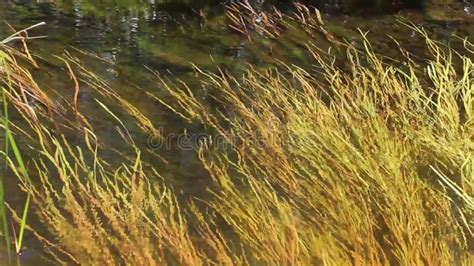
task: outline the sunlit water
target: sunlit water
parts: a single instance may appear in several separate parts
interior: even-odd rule
[[[81,59],[82,63],[110,83],[111,87],[133,104],[140,108],[164,134],[179,133],[186,129],[192,133],[204,130],[198,125],[186,124],[162,106],[147,98],[145,91],[150,91],[159,96],[165,95],[156,78],[148,69],[156,71],[163,77],[173,80],[180,79],[195,85],[195,80],[192,64],[210,71],[215,71],[219,68],[232,73],[242,73],[250,64],[259,70],[274,66],[276,58],[308,68],[311,63],[303,52],[305,42],[310,38],[302,32],[289,32],[274,40],[264,36],[248,39],[225,26],[225,8],[219,1],[97,1],[89,0],[39,1],[0,1],[0,21],[6,21],[17,30],[44,21],[47,26],[31,31],[30,36],[48,36],[28,42],[30,49],[40,57],[41,69],[33,72],[41,85],[52,95],[58,95],[57,100],[72,98],[72,85],[64,69],[64,65],[53,55],[61,55],[67,52]],[[397,38],[410,52],[423,53],[423,46],[412,31],[397,21],[407,20],[424,27],[437,38],[448,42],[454,39],[453,35],[474,37],[474,29],[471,22],[471,3],[457,4],[445,9],[435,6],[422,8],[412,0],[409,5],[395,5],[380,0],[377,5],[362,4],[356,1],[314,1],[322,11],[328,30],[340,38],[357,44],[361,39],[360,31],[367,32],[376,50],[387,56],[396,56],[398,48],[386,36]],[[197,162],[193,151],[178,149],[175,144],[160,150],[168,162],[164,164],[157,159],[156,165],[175,186],[184,191],[198,191],[204,187],[199,177],[204,175]],[[94,100],[94,95],[86,88],[81,88],[79,101],[80,111],[91,118],[99,135],[110,136],[108,144],[120,147],[114,125]],[[19,257],[23,265],[48,264],[38,261],[36,242],[27,240],[28,249]],[[21,206],[24,197],[13,187],[8,198]],[[291,13],[291,1],[273,1],[281,9]],[[12,32],[3,22],[0,26],[0,39]],[[329,45],[326,40],[313,37],[313,42],[326,49]],[[142,136],[136,141],[142,145],[148,145],[149,140]],[[263,0],[254,2],[263,9],[269,3]],[[0,250],[0,264],[6,260],[6,253]],[[77,50],[96,55],[96,57],[85,55]]]

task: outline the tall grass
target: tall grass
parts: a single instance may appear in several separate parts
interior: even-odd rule
[[[218,111],[194,97],[190,88],[177,90],[167,87],[179,104],[164,103],[187,119],[199,121],[226,137],[236,147],[230,151],[202,149],[200,158],[218,187],[212,191],[215,199],[208,204],[220,215],[238,236],[250,257],[261,263],[272,265],[314,264],[345,265],[349,264],[364,265],[396,264],[409,265],[444,265],[472,263],[473,216],[472,199],[474,177],[473,170],[473,64],[469,56],[463,56],[431,40],[420,29],[419,34],[425,37],[430,57],[421,65],[407,58],[403,65],[384,61],[374,53],[367,41],[362,52],[349,46],[345,71],[337,66],[333,57],[313,49],[313,56],[320,66],[315,73],[288,66],[284,75],[276,71],[261,74],[251,70],[242,77],[201,73],[210,80],[205,87],[219,103]]]
[[[5,171],[0,178],[0,217],[2,233],[5,240],[5,244],[9,259],[11,259],[11,240],[10,227],[6,210],[7,209],[5,193],[5,181],[7,176],[11,175],[8,170],[11,169],[18,174],[16,175],[26,182],[30,182],[29,174],[21,153],[14,136],[10,128],[9,111],[9,106],[6,94],[14,89],[15,79],[19,79],[22,77],[14,75],[16,70],[23,70],[14,62],[13,57],[2,50],[0,50],[0,71],[2,74],[2,81],[1,88],[3,110],[2,124],[4,131],[4,149],[3,153],[5,161]],[[27,193],[20,224],[18,236],[14,235],[15,247],[16,254],[20,254],[22,250],[26,221],[28,217],[28,212],[30,205],[30,195]],[[11,156],[10,152],[14,153]]]
[[[7,173],[8,166],[7,161],[8,156],[9,152],[9,147],[8,138],[5,138],[5,144],[4,148],[5,156],[5,171],[0,178],[0,208],[2,235],[4,236],[5,244],[7,249],[8,257],[11,257],[11,247],[9,230],[8,221],[6,210],[5,199],[5,184],[4,180]],[[8,130],[8,106],[6,103],[6,99],[5,94],[2,89],[3,111],[3,123],[6,132]]]
[[[32,183],[25,178],[25,163],[9,161],[13,171],[20,177],[22,188],[29,193],[37,216],[48,233],[20,224],[41,239],[54,260],[63,263],[107,265],[205,264],[320,265],[470,265],[474,262],[473,249],[474,129],[474,96],[472,45],[466,42],[466,51],[455,51],[429,39],[426,33],[419,29],[429,55],[424,61],[414,62],[404,50],[402,61],[392,62],[377,55],[366,40],[361,51],[349,46],[341,60],[310,45],[308,52],[316,64],[312,71],[282,64],[280,68],[262,73],[250,68],[244,76],[233,76],[223,72],[216,74],[197,70],[208,98],[197,97],[186,84],[175,85],[163,83],[172,100],[165,101],[150,93],[151,97],[188,121],[202,123],[208,130],[226,141],[225,146],[217,145],[212,137],[203,142],[198,154],[201,163],[209,175],[209,186],[201,188],[207,194],[184,197],[165,184],[164,178],[141,157],[146,148],[126,139],[134,153],[115,157],[112,162],[101,156],[107,147],[100,146],[100,137],[85,122],[81,128],[84,146],[76,145],[41,122],[41,110],[29,108],[18,90],[6,93],[16,110],[28,110],[18,134],[34,140],[31,145],[39,154],[30,162],[36,178]],[[131,113],[143,131],[152,134],[155,130],[151,121],[83,68],[81,82],[88,82]],[[125,127],[122,119],[98,100],[99,104],[120,127]],[[23,220],[13,212],[15,220]]]
[[[9,126],[8,113],[8,103],[5,96],[5,93],[3,93],[4,114],[5,140],[5,157],[9,167],[15,171],[17,171],[17,176],[21,178],[25,182],[30,182],[29,174],[19,148],[17,145]],[[15,236],[15,250],[18,255],[21,251],[23,246],[23,241],[26,223],[28,216],[28,212],[30,205],[30,195],[28,192],[26,199],[23,210],[18,237]],[[8,228],[5,224],[3,226],[7,243],[8,250],[10,249],[9,238]],[[3,219],[4,223],[7,223],[5,210],[5,206],[2,206],[3,212]],[[16,162],[12,161],[9,155],[10,149],[13,153],[13,157]],[[5,204],[3,201],[3,205]]]

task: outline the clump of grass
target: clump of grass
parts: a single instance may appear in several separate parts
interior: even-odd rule
[[[473,135],[473,64],[469,56],[463,56],[430,40],[422,30],[430,55],[423,67],[407,58],[404,66],[384,61],[371,50],[369,42],[365,42],[365,50],[359,52],[349,46],[347,53],[346,71],[339,69],[332,57],[315,50],[312,54],[320,66],[317,73],[287,66],[288,76],[278,72],[258,73],[251,70],[242,77],[202,73],[210,80],[205,86],[220,103],[217,111],[194,96],[189,88],[178,90],[167,87],[179,104],[164,104],[190,120],[197,120],[223,135],[234,148],[230,151],[202,149],[200,158],[216,183],[213,200],[209,204],[227,223],[238,236],[246,251],[256,261],[273,265],[292,264],[373,265],[397,263],[409,265],[468,263],[472,260],[473,219],[472,198],[474,177],[472,169]],[[458,67],[453,61],[462,62]]]
[[[284,27],[282,22],[283,20],[283,14],[275,8],[273,8],[272,12],[265,12],[255,7],[247,1],[242,1],[233,3],[226,6],[226,14],[229,21],[229,27],[234,30],[246,36],[251,41],[251,31],[256,31],[264,35],[274,38],[278,37],[281,33]]]
[[[297,28],[306,32],[310,38],[313,38],[327,41],[335,46],[341,45],[343,43],[330,33],[326,29],[320,13],[318,9],[303,4],[298,2],[293,3],[295,11],[293,14],[284,14],[274,7],[269,10],[258,8],[246,1],[237,1],[226,6],[226,15],[228,19],[228,24],[231,29],[245,36],[250,40],[256,37],[263,36],[275,39],[281,36],[282,33],[292,28]],[[297,22],[298,25],[294,25],[291,21]],[[258,36],[254,36],[256,32]]]
[[[30,194],[26,193],[26,200],[24,204],[22,216],[19,220],[19,225],[18,236],[14,225],[12,235],[11,232],[7,210],[6,187],[5,185],[7,177],[11,176],[9,169],[13,170],[20,179],[24,182],[30,182],[29,172],[25,164],[21,151],[17,144],[16,139],[11,129],[12,126],[9,117],[9,105],[8,101],[12,100],[21,111],[23,116],[32,123],[37,122],[36,115],[31,112],[28,105],[20,105],[19,102],[26,102],[26,97],[31,97],[48,106],[51,107],[49,98],[37,86],[29,72],[20,66],[17,62],[17,58],[26,60],[35,65],[36,64],[28,50],[25,40],[28,39],[28,31],[45,23],[40,23],[20,31],[16,32],[2,41],[0,41],[0,86],[2,98],[2,128],[4,131],[4,149],[1,153],[5,163],[4,167],[5,171],[0,175],[0,214],[1,234],[5,241],[5,245],[9,260],[12,259],[12,251],[11,244],[14,240],[16,254],[20,254],[23,249],[23,244],[24,236],[30,203]],[[21,41],[25,51],[21,52],[6,45],[14,41]]]
[[[38,181],[21,183],[30,194],[38,217],[48,231],[46,235],[30,228],[45,244],[46,248],[58,262],[83,264],[174,264],[197,265],[205,264],[332,265],[379,265],[394,264],[417,265],[472,264],[474,163],[472,155],[474,148],[473,62],[470,58],[432,41],[420,29],[430,55],[425,61],[416,63],[407,57],[402,64],[382,60],[365,41],[362,52],[348,46],[343,70],[337,66],[335,58],[312,47],[308,53],[317,62],[318,68],[311,72],[292,66],[281,65],[282,69],[262,73],[250,69],[244,76],[234,77],[224,73],[214,74],[197,70],[215,105],[209,106],[188,87],[180,88],[164,83],[174,101],[159,101],[188,121],[198,121],[227,141],[226,150],[211,141],[203,142],[198,156],[214,184],[208,188],[209,195],[204,203],[195,199],[180,202],[171,188],[167,188],[157,170],[146,166],[141,156],[143,148],[130,141],[136,158],[116,157],[114,166],[100,156],[105,147],[98,146],[98,137],[88,128],[83,128],[85,148],[71,144],[66,137],[52,134],[46,126],[36,123],[28,123],[38,140],[35,147],[40,152],[33,162]],[[143,129],[153,129],[148,120],[132,111]],[[119,99],[118,104],[129,110],[135,110]],[[120,118],[102,105],[122,125]],[[108,89],[103,94],[117,99]]]
[[[60,243],[50,243],[46,246],[51,251],[64,257],[55,257],[59,260],[66,259],[81,264],[91,264],[114,265],[125,262],[133,264],[146,264],[152,261],[159,262],[170,256],[181,262],[190,262],[198,257],[188,235],[186,223],[181,217],[180,210],[172,193],[158,184],[151,184],[149,180],[152,176],[145,177],[139,151],[134,163],[122,166],[114,170],[108,169],[98,157],[95,148],[91,145],[89,150],[84,151],[76,147],[72,147],[64,140],[54,140],[55,144],[50,156],[38,160],[37,165],[43,187],[28,186],[28,190],[33,192],[34,200],[42,206],[37,211],[42,220]],[[59,185],[50,179],[48,165],[55,165],[54,171],[60,179]],[[87,163],[84,157],[93,153],[93,164]]]

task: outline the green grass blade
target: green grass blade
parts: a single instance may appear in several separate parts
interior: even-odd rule
[[[6,139],[13,153],[19,168],[21,174],[24,182],[30,182],[30,180],[27,169],[20,151],[16,143],[15,139],[8,126],[9,121],[5,120],[6,125],[5,130]],[[24,206],[20,228],[20,233],[18,239],[15,241],[17,242],[16,251],[17,253],[21,251],[26,223],[30,201],[30,196],[28,193],[27,199]],[[3,92],[4,105],[7,104],[5,93]]]
[[[28,216],[28,212],[30,203],[30,194],[28,194],[27,197],[24,207],[23,214],[21,222],[19,235],[17,244],[16,249],[17,254],[19,254],[21,250],[24,236],[24,232],[26,227],[26,221]]]
[[[0,223],[1,221],[2,226],[1,226],[4,237],[8,255],[9,260],[11,257],[11,246],[9,230],[8,225],[8,221],[6,213],[5,202],[4,177],[3,174],[0,178],[0,214],[1,218]],[[7,131],[9,127],[8,109],[8,105],[5,94],[4,90],[2,88],[3,110],[3,121],[5,130]],[[5,138],[5,175],[9,166],[7,164],[8,160],[7,160],[9,149],[9,143],[8,138]]]
[[[8,227],[8,220],[6,214],[5,202],[5,198],[3,176],[0,179],[0,214],[1,218],[0,223],[2,224],[1,229],[2,227],[2,231],[5,241],[6,247],[9,259],[11,258],[11,245],[9,232]]]
[[[13,135],[9,129],[7,129],[6,132],[6,136],[10,144],[11,149],[17,162],[21,173],[25,179],[26,183],[30,181],[29,177],[28,172],[25,165],[19,149],[16,143],[15,139]]]

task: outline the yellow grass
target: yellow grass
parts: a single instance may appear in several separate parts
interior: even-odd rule
[[[53,135],[45,126],[31,124],[40,139],[36,144],[41,153],[34,161],[39,181],[23,184],[24,189],[30,192],[37,216],[50,232],[46,236],[36,233],[55,260],[86,265],[146,265],[169,264],[196,265],[212,264],[227,265],[473,265],[474,207],[473,201],[474,179],[474,101],[473,64],[469,50],[459,54],[429,39],[420,29],[431,57],[416,63],[406,57],[402,64],[383,60],[372,51],[367,41],[362,52],[348,46],[343,71],[332,57],[314,47],[308,53],[319,66],[312,72],[293,66],[281,65],[281,69],[262,73],[249,69],[245,75],[236,77],[224,73],[214,74],[198,70],[203,86],[216,104],[210,106],[186,87],[164,84],[173,100],[160,102],[189,121],[199,121],[212,132],[225,139],[227,146],[218,145],[210,139],[202,144],[198,155],[212,182],[204,202],[196,197],[179,201],[172,188],[165,186],[157,170],[146,166],[141,157],[142,148],[131,144],[136,154],[133,162],[121,157],[123,164],[114,168],[100,156],[102,148],[97,145],[97,136],[89,129],[83,128],[86,147],[73,146],[65,137]],[[136,111],[138,122],[145,129],[153,128],[150,122]],[[119,105],[132,109],[120,99]]]
[[[450,265],[456,263],[469,265],[472,261],[473,217],[473,153],[474,148],[473,63],[469,57],[456,54],[432,41],[420,30],[425,37],[431,56],[423,67],[407,59],[404,67],[385,63],[371,50],[369,42],[361,53],[349,47],[347,59],[350,71],[345,72],[316,52],[312,55],[320,64],[320,72],[311,73],[294,67],[288,67],[289,76],[274,71],[262,74],[250,70],[243,78],[203,73],[210,80],[205,88],[216,94],[224,111],[216,112],[204,105],[188,91],[168,88],[180,104],[170,107],[185,117],[203,122],[237,145],[230,152],[202,149],[201,159],[217,185],[211,206],[237,234],[251,258],[269,265],[321,264],[334,265],[369,265],[392,264],[413,265]],[[367,62],[365,68],[360,64],[362,56]],[[454,59],[463,65],[454,65]]]

